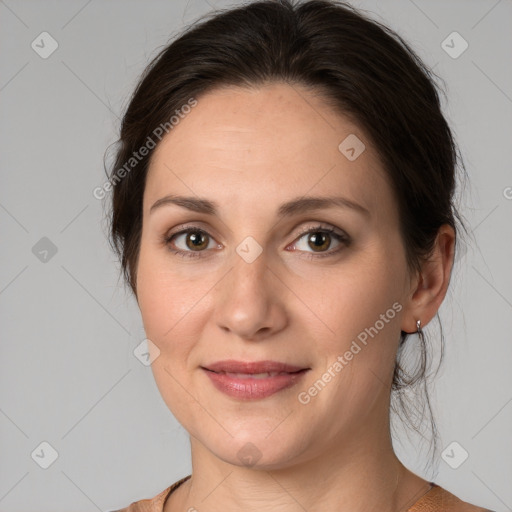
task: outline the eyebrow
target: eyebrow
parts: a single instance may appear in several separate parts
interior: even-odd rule
[[[323,209],[339,207],[351,209],[367,217],[371,216],[370,212],[360,204],[343,197],[322,197],[307,196],[295,198],[282,204],[277,211],[278,217],[288,217],[302,213]],[[168,195],[157,200],[151,207],[149,213],[151,214],[156,210],[167,205],[176,205],[194,212],[210,215],[218,215],[219,207],[216,202],[204,198],[189,196]]]

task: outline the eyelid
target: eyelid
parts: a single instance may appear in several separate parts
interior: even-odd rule
[[[163,242],[169,241],[172,237],[193,231],[197,231],[203,233],[207,235],[212,239],[216,241],[217,237],[216,235],[212,235],[210,228],[204,228],[197,224],[182,224],[171,230],[165,233],[162,238]]]
[[[295,240],[299,237],[315,229],[322,230],[330,230],[340,236],[350,240],[350,236],[343,230],[329,223],[321,221],[310,221],[310,224],[308,224],[299,230],[296,234]],[[200,226],[201,222],[196,223],[190,223],[192,224],[185,223],[177,226],[163,235],[164,238],[167,239],[175,235],[181,234],[185,231],[192,230],[196,230],[204,233],[216,239],[216,235],[212,235],[210,231],[211,227],[205,228]],[[305,223],[302,221],[301,225]],[[291,230],[290,233],[295,230]]]
[[[203,228],[197,227],[199,226],[193,225],[189,226],[185,225],[186,226],[179,226],[176,231],[172,231],[168,233],[163,236],[163,243],[168,244],[173,238],[192,232],[198,232],[203,234],[207,236],[210,240],[215,242],[217,245],[221,245],[217,241],[215,236],[213,236],[210,232]],[[191,252],[205,252],[203,251],[188,251]]]
[[[340,246],[345,245],[347,248],[352,242],[351,237],[344,231],[331,225],[324,226],[322,222],[321,222],[311,226],[305,227],[295,238],[291,245],[295,246],[304,236],[310,233],[320,232],[321,233],[327,233],[336,239]],[[343,249],[341,247],[318,253],[306,251],[298,251],[304,253],[306,257],[319,258],[333,256],[335,256]]]
[[[309,225],[301,229],[297,234],[296,239],[302,237],[303,235],[316,230],[321,231],[325,230],[336,234],[349,240],[349,235],[342,230],[334,226],[327,223],[321,222],[317,222],[313,225]]]

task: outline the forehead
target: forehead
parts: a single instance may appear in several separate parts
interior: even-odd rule
[[[368,208],[386,208],[392,200],[387,180],[374,149],[360,128],[346,117],[334,111],[318,93],[300,86],[279,83],[252,89],[229,87],[215,90],[197,98],[197,105],[190,109],[161,141],[152,155],[147,177],[144,202],[145,214],[156,200],[167,193],[185,193],[189,195],[209,196],[221,204],[243,197],[246,204],[274,201],[285,202],[287,198],[306,195],[332,195],[337,192],[360,202]],[[364,150],[355,160],[351,160],[342,152],[346,150],[345,140],[364,144]]]

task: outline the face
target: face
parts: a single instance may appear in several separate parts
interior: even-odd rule
[[[153,376],[167,406],[192,437],[195,444],[225,462],[242,465],[250,458],[261,468],[279,468],[319,456],[364,447],[367,440],[383,435],[388,413],[390,386],[401,326],[401,310],[410,295],[410,284],[395,199],[377,155],[360,128],[328,107],[318,94],[297,85],[275,84],[256,89],[224,88],[199,97],[197,105],[164,137],[152,155],[143,198],[143,228],[137,272],[138,300],[147,337],[151,342]],[[218,389],[206,368],[221,360],[283,362],[306,370],[300,373],[267,379],[259,385],[228,383],[246,394],[234,396]],[[154,203],[168,195],[203,199],[214,204],[162,202],[151,210]],[[310,198],[342,198],[336,203],[322,205],[305,202],[283,209],[281,205]],[[265,396],[264,390],[278,381],[289,386]],[[366,145],[363,153],[355,142],[354,135]]]

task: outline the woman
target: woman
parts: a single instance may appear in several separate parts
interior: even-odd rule
[[[187,30],[156,57],[143,75],[124,116],[115,164],[110,179],[113,189],[111,236],[127,281],[137,299],[146,332],[154,376],[165,403],[190,435],[193,472],[153,498],[135,502],[124,511],[339,511],[483,511],[407,469],[394,454],[390,432],[391,395],[425,375],[410,375],[398,361],[409,334],[418,334],[425,348],[422,329],[436,314],[448,289],[455,251],[458,215],[453,205],[457,148],[442,112],[431,73],[400,37],[341,2],[280,0],[253,3],[216,14]]]

